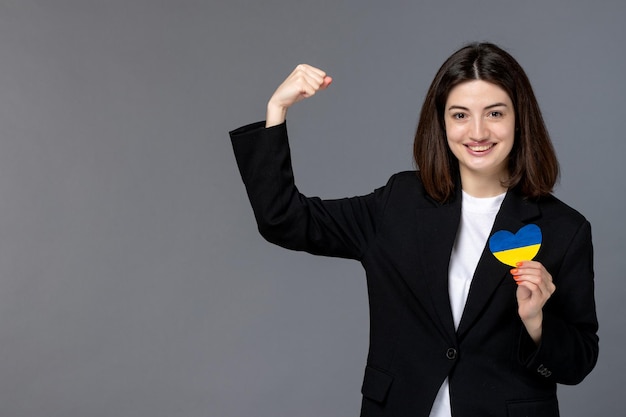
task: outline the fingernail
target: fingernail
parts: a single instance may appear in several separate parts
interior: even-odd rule
[[[518,273],[518,269],[513,269],[509,272],[513,275],[516,275]]]
[[[519,261],[521,262],[516,262],[516,266],[519,267],[521,267],[523,264],[523,262]]]

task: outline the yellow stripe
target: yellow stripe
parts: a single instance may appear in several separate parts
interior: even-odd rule
[[[537,245],[532,245],[508,250],[496,252],[493,253],[496,258],[503,263],[512,266],[516,266],[516,262],[532,260],[535,257],[539,250],[541,244],[535,244]]]

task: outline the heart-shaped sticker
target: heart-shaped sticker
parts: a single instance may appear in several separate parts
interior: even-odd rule
[[[489,247],[494,256],[502,263],[515,267],[518,262],[531,260],[535,257],[539,250],[542,242],[542,234],[540,228],[534,224],[530,224],[521,228],[514,234],[506,230],[499,231],[493,234],[489,240]]]

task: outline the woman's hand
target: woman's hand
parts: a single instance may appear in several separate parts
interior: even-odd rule
[[[332,78],[326,75],[324,71],[306,64],[302,64],[297,66],[291,74],[287,78],[277,89],[269,100],[267,107],[266,128],[283,123],[285,121],[288,108],[292,105],[306,98],[313,96],[317,91],[326,89],[332,83]]]
[[[543,307],[554,292],[556,288],[552,281],[552,276],[540,262],[532,261],[525,261],[517,264],[517,268],[510,271],[518,285],[516,294],[518,305],[518,313],[524,324],[528,333],[536,344],[539,344],[542,334]]]

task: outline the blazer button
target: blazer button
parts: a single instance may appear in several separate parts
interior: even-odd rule
[[[454,348],[448,348],[446,352],[446,356],[449,360],[453,360],[457,358],[457,350]]]

